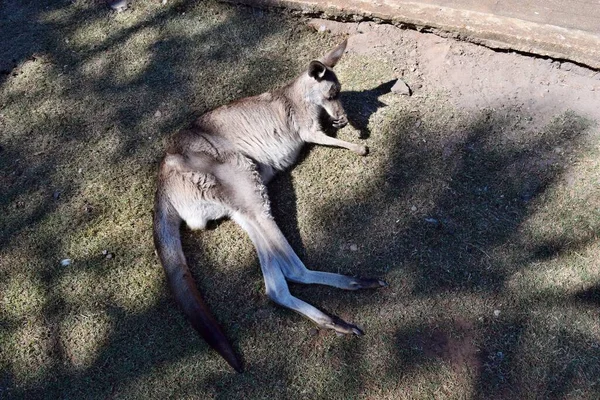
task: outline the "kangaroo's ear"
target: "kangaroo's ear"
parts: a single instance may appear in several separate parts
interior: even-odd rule
[[[328,67],[333,68],[337,63],[344,53],[347,45],[347,39],[341,43],[320,59],[321,62]]]
[[[327,68],[322,62],[318,61],[311,61],[309,65],[308,72],[309,76],[310,76],[318,81],[322,80],[326,72]]]

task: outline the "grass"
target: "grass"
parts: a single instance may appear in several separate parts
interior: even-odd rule
[[[278,11],[262,11],[215,3],[136,1],[134,9],[117,15],[96,1],[6,2],[0,4],[0,36],[11,39],[0,44],[0,207],[0,398],[366,398],[598,398],[600,369],[599,285],[600,168],[597,124],[569,111],[545,126],[534,126],[525,109],[508,103],[501,109],[469,114],[450,105],[449,95],[426,88],[410,99],[387,94],[379,87],[396,77],[389,60],[382,56],[367,58],[349,54],[337,68],[348,113],[373,152],[365,159],[337,149],[314,147],[295,170],[277,178],[270,188],[276,219],[306,264],[317,269],[385,278],[391,286],[375,292],[347,293],[328,288],[293,286],[292,291],[299,297],[366,328],[366,337],[352,338],[314,330],[310,322],[267,301],[255,253],[248,238],[230,221],[204,233],[184,233],[184,247],[202,292],[247,363],[247,372],[238,376],[198,338],[174,306],[153,248],[150,225],[155,172],[165,138],[211,107],[284,84],[339,39],[306,28],[301,20]],[[358,141],[348,129],[339,135]]]

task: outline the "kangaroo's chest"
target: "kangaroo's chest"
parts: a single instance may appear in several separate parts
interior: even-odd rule
[[[225,138],[232,145],[232,150],[240,152],[260,163],[278,170],[286,169],[295,163],[304,144],[299,134],[303,121],[299,121],[294,110],[285,101],[274,101],[268,93],[252,98],[246,99],[232,105],[222,107],[204,117],[203,121],[207,126],[212,134]]]

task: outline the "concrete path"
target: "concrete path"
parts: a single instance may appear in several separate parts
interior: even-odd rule
[[[496,49],[511,50],[575,62],[596,69],[600,69],[600,0],[594,0],[422,0],[413,2],[400,0],[226,0],[230,2],[259,6],[285,7],[320,16],[344,20],[373,20],[387,22],[403,27],[411,28],[468,41]]]
[[[580,30],[600,35],[600,1],[594,0],[510,0],[421,0],[420,2],[428,5],[446,7],[461,10],[474,11],[499,16],[519,19],[540,24],[552,25],[569,29]]]

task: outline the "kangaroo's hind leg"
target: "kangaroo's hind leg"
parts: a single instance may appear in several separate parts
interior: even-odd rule
[[[280,267],[284,275],[288,280],[299,283],[310,284],[317,284],[331,286],[346,290],[371,289],[388,286],[385,282],[379,279],[350,277],[345,275],[334,273],[310,270],[303,263],[296,254],[278,227],[272,219],[259,220],[263,234],[267,236],[270,242],[276,249],[276,253],[280,260]]]
[[[323,328],[332,329],[339,333],[362,335],[362,330],[356,326],[348,323],[335,316],[328,315],[311,305],[291,295],[283,272],[285,265],[289,260],[281,254],[276,245],[268,236],[261,227],[258,221],[265,216],[256,218],[255,216],[240,213],[236,213],[231,216],[242,228],[247,231],[256,248],[258,255],[265,283],[266,292],[270,299],[283,306],[291,309],[301,314],[310,319]]]
[[[291,295],[285,277],[301,282],[325,284],[346,289],[357,289],[363,287],[379,287],[386,284],[377,280],[361,280],[340,275],[306,270],[271,217],[265,190],[259,174],[250,160],[239,157],[235,163],[225,163],[219,169],[217,175],[226,195],[226,201],[231,210],[231,218],[247,231],[256,248],[264,278],[268,296],[277,303],[300,313],[312,320],[320,326],[344,333],[362,334],[360,329],[335,317],[329,316],[311,305]]]

